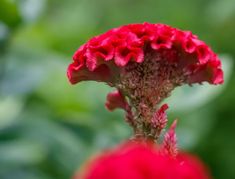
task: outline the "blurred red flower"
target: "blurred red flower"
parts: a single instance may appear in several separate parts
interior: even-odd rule
[[[152,144],[136,143],[127,143],[112,150],[106,151],[102,154],[87,164],[83,171],[79,171],[75,176],[74,179],[209,179],[210,176],[207,170],[201,161],[197,157],[184,153],[180,153],[175,157],[163,153]]]

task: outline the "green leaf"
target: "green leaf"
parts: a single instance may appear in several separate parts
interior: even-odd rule
[[[14,1],[5,0],[1,0],[0,3],[0,23],[1,21],[3,22],[8,25],[8,26],[13,28],[17,26],[21,22],[21,18],[18,10],[17,5]]]

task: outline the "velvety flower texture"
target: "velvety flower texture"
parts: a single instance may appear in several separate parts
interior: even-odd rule
[[[221,63],[216,54],[208,46],[189,31],[184,31],[162,24],[155,24],[145,23],[141,24],[131,24],[112,29],[105,33],[91,39],[77,50],[73,57],[73,63],[69,65],[67,73],[69,79],[72,84],[87,80],[103,81],[118,90],[107,95],[106,109],[112,110],[119,108],[126,110],[126,120],[133,128],[136,136],[141,136],[145,138],[152,138],[157,139],[161,131],[165,126],[166,122],[165,112],[167,108],[166,105],[161,107],[158,105],[168,96],[174,88],[186,84],[201,83],[205,81],[211,84],[219,84],[223,83],[223,72],[221,68]]]
[[[171,156],[163,154],[153,145],[132,143],[127,143],[129,144],[122,145],[115,149],[108,151],[106,151],[102,154],[88,163],[83,170],[79,172],[75,175],[74,179],[209,179],[210,177],[204,165],[194,156],[184,153],[180,153],[176,158],[172,158]]]
[[[208,46],[189,31],[184,31],[162,24],[156,24],[145,23],[141,24],[131,24],[112,29],[105,33],[91,39],[85,44],[80,47],[75,53],[73,57],[73,63],[69,65],[67,73],[70,81],[73,84],[86,80],[92,80],[105,82],[109,85],[118,89],[120,102],[117,95],[114,100],[109,101],[115,96],[109,95],[106,105],[108,109],[114,108],[118,106],[125,110],[128,104],[129,116],[131,111],[135,111],[134,118],[139,118],[139,121],[151,121],[154,114],[159,108],[158,104],[165,98],[169,96],[172,90],[176,87],[185,84],[201,83],[206,81],[212,84],[219,84],[223,83],[223,72],[221,68],[221,63],[217,56]],[[128,103],[124,105],[126,97],[128,99]]]
[[[91,39],[77,50],[73,57],[73,62],[68,69],[68,77],[71,83],[74,84],[80,81],[87,80],[105,81],[110,84],[115,83],[115,80],[118,80],[119,70],[131,63],[142,63],[147,60],[148,57],[158,61],[165,61],[164,65],[175,66],[182,70],[186,78],[183,82],[188,83],[199,83],[206,81],[212,84],[219,84],[223,82],[223,73],[221,69],[221,64],[217,56],[208,46],[189,31],[184,31],[162,24],[156,24],[144,23],[142,24],[132,24],[113,29],[101,35],[95,37]]]

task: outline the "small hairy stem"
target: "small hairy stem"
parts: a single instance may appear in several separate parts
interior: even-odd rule
[[[166,116],[163,118],[160,114],[165,112],[159,106],[160,102],[164,99],[168,97],[173,89],[178,86],[182,85],[186,77],[181,70],[175,64],[170,62],[166,59],[162,59],[163,57],[159,54],[149,52],[146,53],[144,61],[140,64],[135,62],[127,64],[120,72],[119,81],[114,85],[122,94],[128,98],[129,104],[128,109],[125,109],[127,113],[126,116],[127,122],[134,128],[135,136],[145,138],[151,138],[155,140],[158,139],[162,129],[164,128],[167,121]]]

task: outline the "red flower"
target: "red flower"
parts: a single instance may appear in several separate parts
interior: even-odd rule
[[[107,96],[107,100],[105,105],[108,110],[112,111],[117,108],[120,108],[126,110],[126,109],[128,105],[123,95],[118,91],[114,91],[114,92],[108,94]]]
[[[154,24],[145,23],[141,24],[132,24],[113,29],[103,34],[93,38],[77,50],[73,57],[74,62],[68,67],[68,76],[71,83],[74,84],[80,81],[87,80],[92,80],[103,81],[114,84],[120,70],[132,62],[141,63],[144,61],[151,55],[152,60],[156,60],[172,62],[176,67],[181,69],[185,78],[184,83],[199,83],[206,81],[212,84],[219,84],[223,82],[223,74],[219,60],[213,52],[204,42],[200,40],[194,35],[187,31],[183,31],[163,24]],[[156,55],[161,57],[156,59]],[[187,75],[185,75],[185,71],[188,71]],[[213,63],[215,65],[208,65]]]
[[[88,164],[83,170],[78,172],[74,178],[75,179],[174,179],[208,179],[210,178],[206,168],[196,157],[185,153],[180,153],[176,158],[163,154],[153,145],[132,143],[128,143],[123,145],[122,145],[115,149],[108,151],[106,151]]]
[[[92,80],[105,82],[109,85],[117,88],[118,92],[109,94],[107,98],[106,107],[111,110],[118,108],[125,109],[127,122],[132,126],[136,134],[146,134],[147,137],[151,133],[156,138],[166,122],[165,112],[166,108],[159,109],[159,105],[164,98],[168,97],[173,89],[178,86],[185,84],[201,83],[206,81],[212,84],[219,84],[223,83],[223,72],[221,68],[221,63],[216,54],[208,46],[189,31],[184,31],[162,24],[156,24],[144,23],[142,24],[131,24],[112,29],[105,33],[91,39],[77,50],[73,57],[73,63],[69,65],[67,73],[69,79],[72,84],[86,80]]]

